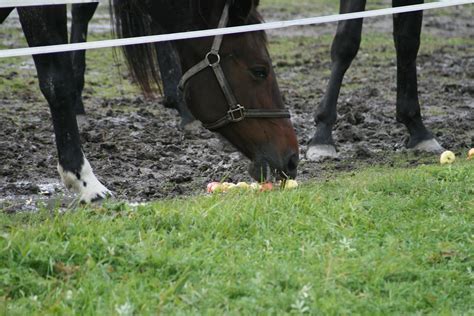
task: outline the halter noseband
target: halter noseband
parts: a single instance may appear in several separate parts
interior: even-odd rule
[[[219,119],[211,123],[203,123],[204,127],[210,130],[214,130],[222,127],[228,124],[241,121],[245,118],[290,118],[290,114],[288,110],[284,109],[247,109],[238,103],[228,81],[227,80],[220,64],[221,60],[219,52],[223,39],[223,35],[219,35],[214,37],[214,38],[211,50],[206,54],[205,58],[186,72],[181,79],[178,87],[183,90],[190,79],[197,74],[208,67],[212,69],[223,92],[228,103],[229,109],[225,115]],[[229,18],[229,14],[230,0],[227,0],[217,28],[223,28],[227,25]]]

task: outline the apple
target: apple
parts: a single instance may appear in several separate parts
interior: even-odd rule
[[[261,187],[259,183],[251,183],[250,185],[250,189],[255,190],[260,190]]]
[[[443,164],[452,164],[455,160],[455,154],[451,151],[445,151],[441,154],[440,159],[440,163]]]
[[[261,184],[260,189],[260,191],[264,192],[265,191],[269,191],[273,190],[273,184],[271,182],[268,182]]]
[[[474,148],[471,148],[468,153],[468,158],[467,158],[468,160],[473,159],[474,159]]]
[[[244,182],[238,182],[236,185],[237,188],[242,189],[249,189],[250,187],[250,185],[248,183]]]
[[[219,182],[210,182],[207,186],[206,190],[208,194],[209,193],[213,193],[217,188],[220,184]]]
[[[227,192],[229,188],[230,187],[228,183],[212,182],[207,185],[207,192],[210,193],[218,193]]]
[[[283,185],[284,185],[283,188],[286,189],[293,189],[298,187],[298,185],[297,181],[292,179],[289,179],[285,181]]]
[[[213,193],[222,193],[227,191],[226,186],[225,187],[224,183],[219,183],[219,184],[215,186]]]
[[[223,188],[224,192],[226,192],[235,188],[236,188],[236,184],[227,182],[224,182],[223,184]]]

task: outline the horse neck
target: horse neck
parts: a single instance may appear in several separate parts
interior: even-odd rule
[[[191,1],[177,0],[164,0],[152,2],[149,13],[153,22],[158,29],[158,33],[168,33],[194,31],[208,29],[216,27],[220,19],[225,1],[220,0],[195,0]],[[193,39],[174,42],[178,53],[183,71],[185,71],[203,59],[206,53],[210,50],[212,43],[212,38],[205,38],[201,39]]]
[[[217,26],[224,3],[224,1],[214,0],[163,0],[159,1],[151,1],[149,13],[154,23],[158,24],[160,29],[167,33],[192,31],[213,28]]]

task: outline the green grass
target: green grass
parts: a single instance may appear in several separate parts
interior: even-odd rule
[[[308,183],[293,191],[252,194],[239,193],[163,201],[136,207],[118,203],[60,214],[43,211],[36,214],[0,215],[0,313],[11,315],[40,314],[95,314],[99,315],[128,314],[229,314],[233,315],[302,313],[319,314],[474,314],[474,245],[474,164],[462,161],[452,166],[422,166],[412,169],[371,168],[356,174],[347,174],[317,183]]]

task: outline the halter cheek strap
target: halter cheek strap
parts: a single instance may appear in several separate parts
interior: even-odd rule
[[[189,80],[198,73],[210,67],[213,71],[224,95],[226,99],[229,109],[224,116],[211,123],[203,123],[204,127],[210,130],[214,130],[222,127],[228,124],[241,121],[245,118],[290,118],[290,114],[288,110],[284,109],[247,109],[238,103],[234,94],[221,66],[221,57],[219,54],[223,39],[223,35],[214,36],[214,38],[211,50],[206,54],[205,58],[186,72],[181,79],[178,87],[182,90],[184,90]],[[228,24],[229,16],[230,0],[227,0],[223,12],[217,28],[223,28]]]

